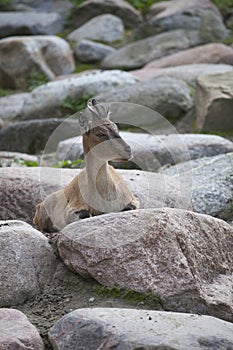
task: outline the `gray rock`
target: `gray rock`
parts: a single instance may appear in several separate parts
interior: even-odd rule
[[[79,129],[78,122],[74,120],[70,120],[60,119],[50,118],[52,119],[45,119],[39,120],[37,119],[20,122],[17,122],[1,129],[0,132],[0,150],[5,151],[20,152],[32,154],[37,154],[43,150],[44,150],[45,146],[49,147],[51,152],[56,150],[57,145],[60,141],[69,137],[73,137],[79,134]],[[56,129],[56,137],[53,136]]]
[[[101,284],[108,287],[118,287],[145,293],[152,293],[160,297],[166,310],[182,312],[207,314],[233,321],[233,303],[232,296],[233,274],[233,257],[232,253],[233,239],[233,228],[224,221],[209,216],[179,209],[164,208],[162,209],[149,209],[118,213],[113,213],[95,217],[68,225],[61,232],[58,239],[58,251],[66,266],[86,278],[91,277],[97,280]]]
[[[31,224],[35,213],[35,205],[39,203],[50,193],[58,190],[69,184],[79,172],[79,170],[49,168],[44,166],[44,159],[42,158],[41,163],[41,167],[31,168],[10,168],[0,168],[0,175],[1,179],[0,186],[0,219],[14,219],[23,220]],[[118,170],[123,177],[133,194],[139,199],[141,208],[164,207],[190,208],[190,199],[189,188],[182,188],[179,180],[174,180],[169,176],[147,172],[142,172],[138,170]]]
[[[94,42],[89,40],[84,40],[83,38],[76,47],[74,51],[75,58],[76,57],[79,61],[89,63],[96,62],[100,61],[108,55],[116,51],[115,49],[109,46],[99,43]]]
[[[192,108],[193,104],[190,87],[184,82],[182,80],[168,77],[161,77],[155,78],[147,82],[141,82],[133,86],[129,89],[128,87],[123,87],[98,94],[95,97],[103,102],[125,102],[137,104],[150,108],[163,115],[165,118],[182,116],[189,110]],[[112,106],[113,120],[115,115],[119,116],[123,112],[119,111],[124,108],[122,104],[116,104]],[[125,122],[134,125],[135,119],[135,114],[125,113]],[[145,122],[144,127],[146,124],[146,118],[141,118],[142,124]]]
[[[75,8],[72,12],[71,18],[72,18],[73,25],[82,25],[90,19],[99,15],[106,14],[113,14],[121,18],[127,28],[133,28],[142,22],[142,17],[136,9],[127,2],[123,0],[87,0],[79,6]]]
[[[12,37],[0,40],[0,86],[7,88],[17,88],[22,89],[27,88],[31,85],[42,81],[42,83],[53,78],[58,75],[72,73],[75,67],[72,52],[68,44],[65,40],[55,36],[30,36],[22,37]],[[17,61],[15,58],[17,55]]]
[[[215,131],[219,130],[228,131],[233,129],[233,120],[232,116],[233,100],[233,72],[226,73],[220,74],[201,76],[198,80],[195,98],[195,106],[197,118],[197,126],[199,130],[208,131]]]
[[[31,324],[26,316],[21,312],[15,309],[0,308],[0,326],[1,332],[0,345],[0,349],[3,350],[9,349],[14,350],[28,350],[26,349],[44,350],[44,346],[41,338],[36,328]]]
[[[146,67],[142,69],[131,72],[133,75],[142,80],[149,80],[156,77],[168,77],[185,80],[184,81],[193,87],[196,87],[197,81],[198,78],[203,75],[209,75],[221,73],[233,72],[233,65],[217,64],[189,64],[187,65],[182,65],[173,67],[161,68],[154,68]]]
[[[216,135],[184,134],[158,135],[151,135],[144,133],[119,132],[121,136],[130,146],[133,153],[133,161],[124,163],[115,163],[113,167],[128,168],[133,168],[138,167],[143,170],[148,171],[155,171],[161,167],[168,164],[172,165],[194,159],[205,157],[210,157],[224,153],[233,152],[233,143],[230,141]],[[83,157],[83,149],[81,137],[77,137],[61,141],[58,145],[57,152],[56,152],[58,160],[71,160],[73,161]]]
[[[123,47],[119,49],[114,53],[105,58],[102,62],[102,68],[115,68],[134,69],[139,68],[151,61],[172,54],[181,50],[187,49],[191,47],[199,45],[203,43],[203,41],[200,37],[198,31],[192,30],[185,30],[180,29],[171,31],[148,37],[148,38],[136,41]]]
[[[69,15],[74,5],[73,5],[71,1],[67,0],[17,0],[13,0],[13,3],[11,3],[11,8],[15,11],[33,11],[45,13],[49,13],[53,12],[58,13],[66,20],[68,15]]]
[[[44,285],[50,281],[56,268],[56,258],[49,243],[47,238],[42,234],[23,221],[0,221],[0,244],[1,248],[0,265],[1,275],[0,298],[0,306],[2,307],[16,305],[22,303],[26,300],[34,297],[43,290]]]
[[[5,123],[5,125],[10,123],[13,120],[17,119],[19,112],[22,108],[25,100],[28,95],[28,93],[17,93],[15,94],[0,98],[0,116]]]
[[[198,30],[204,42],[212,42],[221,41],[225,39],[227,35],[227,30],[223,22],[221,14],[215,5],[210,0],[203,0],[201,3],[197,0],[189,0],[188,2],[184,0],[175,0],[171,2],[166,1],[152,6],[151,11],[153,17],[150,18],[148,23],[151,33],[156,33],[175,29],[194,30]],[[156,14],[153,16],[153,12]]]
[[[64,101],[68,96],[75,101],[77,99],[85,97],[125,86],[132,86],[139,80],[127,72],[112,70],[114,71],[101,71],[93,72],[74,77],[64,79],[48,83],[33,90],[30,95],[26,98],[23,106],[19,113],[21,120],[39,118],[60,117],[64,115]]]
[[[93,349],[99,347],[104,343],[107,349],[114,347],[117,349],[127,349],[131,350],[136,348],[161,350],[168,349],[176,350],[199,349],[206,347],[220,350],[230,349],[233,345],[233,327],[230,323],[208,316],[155,311],[113,308],[86,308],[76,310],[62,317],[52,328],[49,333],[49,338],[54,349],[61,350],[69,349],[74,350],[76,345],[79,349]]]
[[[38,158],[37,156],[29,155],[24,153],[14,152],[10,152],[0,151],[0,166],[3,167],[17,167],[26,166],[29,164],[34,164],[38,163]]]
[[[198,64],[202,63],[209,64],[224,64],[233,65],[233,48],[230,47],[221,43],[212,43],[203,45],[178,52],[159,59],[153,61],[147,64],[145,68],[160,68],[177,66],[191,64]]]
[[[102,42],[109,43],[119,40],[122,40],[124,36],[124,24],[120,18],[110,14],[102,14],[91,19],[80,27],[72,32],[67,36],[68,40],[77,42],[78,43],[83,39],[89,39]]]
[[[233,153],[228,153],[228,154],[194,160],[178,164],[176,166],[161,170],[163,174],[169,175],[176,179],[180,178],[180,180],[185,186],[185,182],[188,181],[192,192],[192,203],[194,211],[204,213],[223,218],[223,219],[232,220],[233,216],[232,207],[232,198],[233,184],[232,180],[233,168]]]
[[[51,35],[60,32],[64,29],[64,21],[60,15],[56,13],[40,13],[30,11],[32,12],[0,12],[0,38],[17,35],[35,35],[42,34]]]

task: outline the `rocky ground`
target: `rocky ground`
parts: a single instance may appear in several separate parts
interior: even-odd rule
[[[213,0],[128,1],[120,0],[54,1],[0,0],[0,247],[1,251],[0,260],[0,350],[29,349],[41,350],[106,349],[233,349],[233,260],[233,213],[232,209],[233,189],[233,35],[233,20],[232,3],[227,7],[223,1]],[[62,188],[70,182],[83,166],[83,149],[77,117],[85,108],[87,100],[92,97],[111,105],[111,120],[118,124],[121,136],[131,147],[135,158],[130,162],[113,163],[140,203],[140,210],[107,214],[72,223],[57,233],[41,233],[32,226],[36,205],[48,194]]]

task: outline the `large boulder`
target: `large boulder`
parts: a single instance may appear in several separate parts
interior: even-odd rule
[[[142,22],[142,17],[136,9],[127,2],[123,0],[86,0],[79,6],[73,9],[71,17],[72,18],[72,22],[74,26],[81,25],[85,23],[90,19],[99,15],[106,14],[113,14],[121,18],[127,28],[133,28]]]
[[[60,350],[91,349],[100,348],[104,343],[106,349],[114,348],[123,349],[155,349],[159,350],[170,349],[175,350],[208,348],[217,349],[230,349],[233,345],[233,324],[212,317],[189,314],[143,310],[112,308],[86,308],[73,311],[60,319],[51,329],[49,333],[49,339],[54,349]]]
[[[181,65],[172,67],[162,68],[156,68],[144,67],[143,69],[132,71],[131,73],[138,78],[144,81],[149,80],[156,77],[170,77],[183,80],[187,83],[193,87],[196,87],[197,81],[198,78],[203,75],[209,75],[221,73],[233,72],[233,66],[224,64],[190,64],[186,65]]]
[[[222,41],[227,35],[227,30],[223,22],[221,14],[215,5],[209,0],[203,0],[201,3],[197,0],[191,0],[187,1],[183,0],[174,0],[172,1],[165,1],[154,4],[151,8],[151,13],[149,16],[148,30],[152,33],[156,33],[175,29],[194,30],[198,30],[204,42],[211,42]]]
[[[82,62],[89,63],[97,62],[102,60],[103,59],[108,55],[116,51],[115,50],[115,49],[107,45],[106,45],[89,40],[82,39],[77,45],[74,50],[74,54],[76,58],[77,59]]]
[[[232,116],[233,104],[233,72],[229,72],[227,73],[219,74],[202,76],[198,79],[196,92],[195,97],[195,104],[197,119],[197,126],[199,130],[208,131],[220,131],[218,130],[227,131],[233,129],[233,120]]]
[[[179,29],[175,30],[166,32],[143,39],[126,45],[104,59],[101,64],[103,68],[115,68],[134,69],[139,68],[152,61],[160,58],[188,48],[202,44],[204,41],[200,37],[199,33],[194,30],[188,30]]]
[[[26,316],[21,312],[15,309],[1,308],[0,311],[0,327],[1,331],[0,344],[0,350],[4,350],[8,349],[13,350],[25,350],[29,349],[38,350],[44,350],[44,345],[39,333],[35,327],[31,324]]]
[[[0,38],[17,35],[37,35],[41,34],[46,35],[51,35],[60,32],[64,29],[64,21],[60,15],[56,13],[40,13],[29,11],[31,12],[20,12],[0,12]]]
[[[160,135],[153,135],[142,133],[120,132],[121,137],[130,145],[133,155],[133,160],[126,163],[115,163],[115,167],[132,168],[138,167],[146,171],[155,171],[161,167],[168,164],[172,165],[194,159],[198,159],[204,157],[211,157],[219,154],[233,152],[233,142],[216,135],[182,134]],[[83,147],[81,137],[77,137],[61,141],[58,145],[57,152],[56,152],[58,160],[70,160],[74,161],[83,157]]]
[[[6,125],[10,123],[13,120],[17,119],[17,117],[23,106],[25,100],[28,95],[28,93],[18,93],[14,94],[3,97],[0,98],[0,116]]]
[[[75,101],[81,98],[86,98],[91,95],[92,96],[102,92],[111,90],[126,86],[133,86],[138,80],[129,73],[116,70],[112,71],[98,71],[59,80],[50,82],[35,89],[27,96],[21,109],[18,114],[21,120],[30,119],[56,117],[63,117],[65,108],[64,103],[68,97],[71,101]]]
[[[55,76],[72,73],[75,67],[72,52],[68,43],[64,39],[54,36],[27,36],[25,37],[12,37],[0,40],[0,86],[7,88],[17,88],[21,90],[41,81],[44,82],[53,79]]]
[[[69,34],[67,38],[71,41],[75,41],[77,44],[80,40],[85,39],[89,39],[102,42],[109,43],[119,40],[122,40],[124,35],[124,26],[122,21],[120,18],[110,14],[102,14],[104,15],[97,16],[91,19],[83,25]]]
[[[14,219],[23,220],[31,224],[35,211],[36,205],[42,201],[46,195],[62,188],[70,183],[75,176],[79,173],[79,170],[48,168],[49,167],[17,168],[0,168],[0,175],[1,179],[0,186],[0,219],[5,220]],[[130,189],[140,201],[140,208],[166,207],[190,208],[190,199],[189,188],[182,188],[179,180],[174,180],[169,176],[148,172],[144,172],[137,170],[118,170]],[[43,166],[43,158],[41,163]]]
[[[230,47],[221,43],[212,43],[203,45],[181,51],[153,61],[147,64],[145,68],[158,68],[171,67],[183,65],[204,63],[207,64],[224,64],[233,65],[233,48]]]
[[[0,245],[1,249],[0,264],[1,275],[0,296],[0,306],[2,307],[16,305],[22,303],[26,300],[34,297],[43,290],[46,283],[50,282],[55,271],[57,263],[51,247],[48,242],[48,239],[41,233],[22,221],[16,221],[0,221]]]
[[[211,157],[193,160],[178,164],[174,166],[160,170],[161,173],[171,176],[175,179],[179,178],[184,187],[186,182],[189,187],[192,194],[192,204],[194,211],[201,213],[205,213],[228,220],[233,220],[232,201],[233,181],[232,183],[233,163],[233,153],[230,153],[222,155],[218,155]]]
[[[115,286],[144,293],[151,293],[160,297],[166,310],[207,314],[233,321],[233,304],[232,295],[233,273],[233,228],[224,221],[205,215],[178,209],[165,208],[161,209],[149,209],[103,215],[70,224],[63,229],[58,238],[58,251],[66,266],[86,278],[93,278],[103,285],[111,288]]]
[[[60,119],[51,118],[47,119],[39,119],[29,120],[21,122],[17,122],[5,127],[0,130],[0,151],[7,151],[20,152],[32,154],[37,154],[44,150],[45,146],[49,147],[50,151],[52,152],[56,151],[57,146],[60,141],[65,139],[68,137],[73,137],[79,134],[80,130],[78,122],[74,120],[70,119]],[[53,137],[53,134],[56,130],[55,137]]]
[[[97,94],[96,98],[103,102],[124,102],[142,105],[143,106],[148,107],[161,114],[166,118],[179,117],[183,115],[193,107],[193,100],[190,87],[184,82],[182,80],[168,77],[161,77],[155,78],[147,82],[141,82],[133,86],[129,89],[127,86]],[[124,109],[124,104],[118,104],[119,110],[115,110],[117,108],[117,104],[112,106],[113,113],[111,114],[119,116],[122,111],[119,111]],[[135,115],[130,113],[126,113],[125,118],[125,122],[134,125],[134,121]],[[146,118],[141,118],[141,121],[146,123]]]

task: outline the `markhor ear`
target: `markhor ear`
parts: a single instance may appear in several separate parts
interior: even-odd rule
[[[102,104],[97,101],[94,99],[90,99],[87,104],[87,108],[92,112],[93,117],[100,119],[102,119],[109,118],[110,112],[109,105],[107,104]]]
[[[89,132],[90,128],[90,124],[88,119],[81,111],[78,116],[79,125],[80,125],[82,135],[83,134]]]

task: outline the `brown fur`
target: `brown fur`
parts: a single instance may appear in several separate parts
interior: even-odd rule
[[[71,222],[79,220],[83,217],[94,216],[108,212],[135,209],[139,207],[139,203],[132,194],[121,176],[116,171],[113,167],[108,165],[108,160],[119,159],[127,160],[131,158],[131,149],[119,135],[116,125],[107,118],[110,111],[100,104],[97,104],[95,100],[91,100],[88,106],[93,115],[93,119],[91,123],[83,116],[79,120],[83,136],[84,155],[86,166],[64,189],[51,194],[41,203],[37,205],[34,220],[35,227],[42,231],[50,232],[61,229]]]

